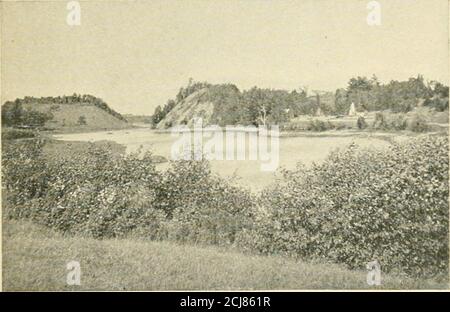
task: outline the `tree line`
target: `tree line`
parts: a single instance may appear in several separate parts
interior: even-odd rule
[[[254,87],[248,90],[241,91],[233,84],[211,84],[207,82],[196,82],[190,79],[186,87],[181,87],[174,99],[170,99],[165,105],[156,107],[151,121],[153,125],[157,124],[179,103],[187,98],[196,91],[207,88],[207,96],[201,100],[214,103],[213,123],[221,125],[234,124],[250,125],[277,124],[301,115],[313,115],[319,112],[329,115],[340,115],[347,114],[353,102],[357,111],[373,111],[390,110],[394,112],[408,112],[420,105],[429,106],[440,112],[448,109],[449,88],[438,81],[425,82],[423,76],[419,75],[404,81],[397,81],[393,80],[383,85],[375,75],[370,78],[357,76],[350,79],[346,88],[340,88],[334,92],[322,92],[316,91],[314,95],[309,95],[305,86],[291,91]]]
[[[345,113],[353,101],[358,111],[373,111],[390,110],[393,112],[400,112],[407,113],[416,107],[421,104],[427,106],[432,107],[438,111],[445,111],[448,107],[449,87],[437,81],[432,81],[425,83],[423,76],[419,75],[404,81],[399,81],[393,80],[386,84],[382,84],[375,75],[372,78],[362,77],[351,78],[346,89],[338,89],[335,93],[335,111],[338,113]]]

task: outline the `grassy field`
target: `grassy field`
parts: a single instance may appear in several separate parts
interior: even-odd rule
[[[80,237],[65,237],[46,228],[22,221],[5,221],[3,225],[3,289],[7,291],[26,290],[193,290],[314,289],[386,289],[447,288],[447,283],[430,280],[417,280],[391,275],[382,275],[382,286],[368,286],[366,282],[366,271],[351,271],[333,264],[306,263],[276,256],[261,256],[247,255],[233,251],[209,247],[201,247],[182,245],[166,242],[154,242],[128,239],[114,240],[98,240]],[[66,286],[66,264],[72,260],[79,261],[81,266],[81,286]]]
[[[53,118],[46,123],[46,127],[54,129],[58,132],[86,132],[95,130],[98,131],[103,130],[131,128],[131,125],[126,122],[91,104],[85,104],[75,103],[70,105],[54,104],[24,104],[24,108],[31,108],[46,113],[51,112]],[[82,125],[78,124],[81,116],[85,119],[86,124]]]

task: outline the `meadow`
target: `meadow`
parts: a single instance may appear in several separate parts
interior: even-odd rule
[[[68,236],[31,222],[10,220],[3,223],[4,242],[3,249],[3,290],[9,291],[29,290],[33,291],[54,290],[64,291],[87,290],[270,290],[336,289],[443,289],[448,287],[445,281],[413,279],[404,275],[382,274],[382,286],[369,286],[366,282],[367,272],[362,270],[349,270],[340,265],[329,263],[318,263],[302,261],[279,256],[267,256],[247,254],[231,249],[227,249],[211,246],[198,246],[162,241],[150,241],[136,238],[124,239],[106,239],[100,240],[87,237]],[[81,286],[67,286],[66,281],[67,272],[66,265],[71,260],[79,261],[81,269]]]

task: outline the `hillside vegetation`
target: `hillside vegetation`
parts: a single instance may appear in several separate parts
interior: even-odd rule
[[[165,116],[156,126],[157,129],[163,129],[177,125],[185,125],[192,126],[194,118],[202,118],[204,123],[211,124],[214,107],[214,103],[209,100],[209,90],[205,88],[191,94],[186,98],[182,100],[171,110]]]
[[[70,235],[82,235],[97,238],[122,238],[131,235],[148,239],[233,247],[255,254],[280,255],[306,260],[319,259],[345,265],[349,268],[360,270],[370,261],[377,258],[382,264],[383,272],[399,272],[421,278],[448,277],[448,136],[423,135],[401,143],[396,143],[383,150],[368,150],[352,145],[334,152],[324,161],[308,169],[299,165],[298,169],[286,173],[284,179],[259,194],[253,194],[212,173],[208,161],[183,161],[171,162],[167,171],[157,171],[150,155],[131,154],[124,157],[114,157],[109,149],[91,144],[87,150],[75,153],[69,158],[45,152],[46,141],[36,140],[2,142],[3,212],[8,219],[32,221]]]
[[[347,115],[353,102],[356,113],[366,112],[387,111],[394,113],[408,113],[419,107],[427,107],[437,112],[448,111],[449,87],[435,81],[425,82],[423,77],[419,75],[404,81],[391,81],[383,85],[375,76],[369,79],[365,77],[356,77],[349,80],[347,88],[339,89],[334,92],[313,91],[313,95],[305,88],[289,91],[254,87],[248,90],[241,91],[234,84],[212,84],[205,82],[195,82],[191,79],[186,87],[181,88],[174,100],[169,100],[165,106],[156,108],[152,118],[152,124],[160,129],[182,124],[190,124],[192,117],[202,117],[206,125],[257,125],[282,124],[300,116],[314,116],[329,115],[338,116]]]
[[[2,126],[25,128],[37,128],[49,130],[78,131],[100,130],[111,129],[121,129],[129,126],[125,118],[121,115],[113,110],[104,102],[100,99],[89,95],[75,95],[71,96],[38,98],[28,97],[10,102],[6,102],[2,107]]]

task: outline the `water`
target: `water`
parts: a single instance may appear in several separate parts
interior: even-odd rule
[[[299,161],[309,167],[313,162],[322,162],[332,150],[344,147],[353,142],[363,147],[383,147],[389,145],[388,141],[373,137],[347,136],[332,135],[334,136],[312,135],[307,134],[303,136],[279,138],[279,164],[278,169],[283,168],[292,169]],[[126,147],[126,154],[140,150],[151,150],[154,155],[160,155],[171,160],[171,150],[174,143],[179,137],[173,136],[169,133],[161,133],[145,128],[137,128],[125,130],[108,131],[54,135],[55,139],[69,141],[88,141],[92,142],[106,140],[113,141]],[[269,172],[261,170],[262,160],[249,160],[249,152],[255,147],[249,146],[247,136],[246,145],[246,160],[211,160],[211,167],[213,171],[224,177],[235,177],[235,183],[248,187],[254,191],[260,190],[274,181],[280,176],[279,171]],[[159,169],[164,170],[169,165],[166,163],[156,165]]]

